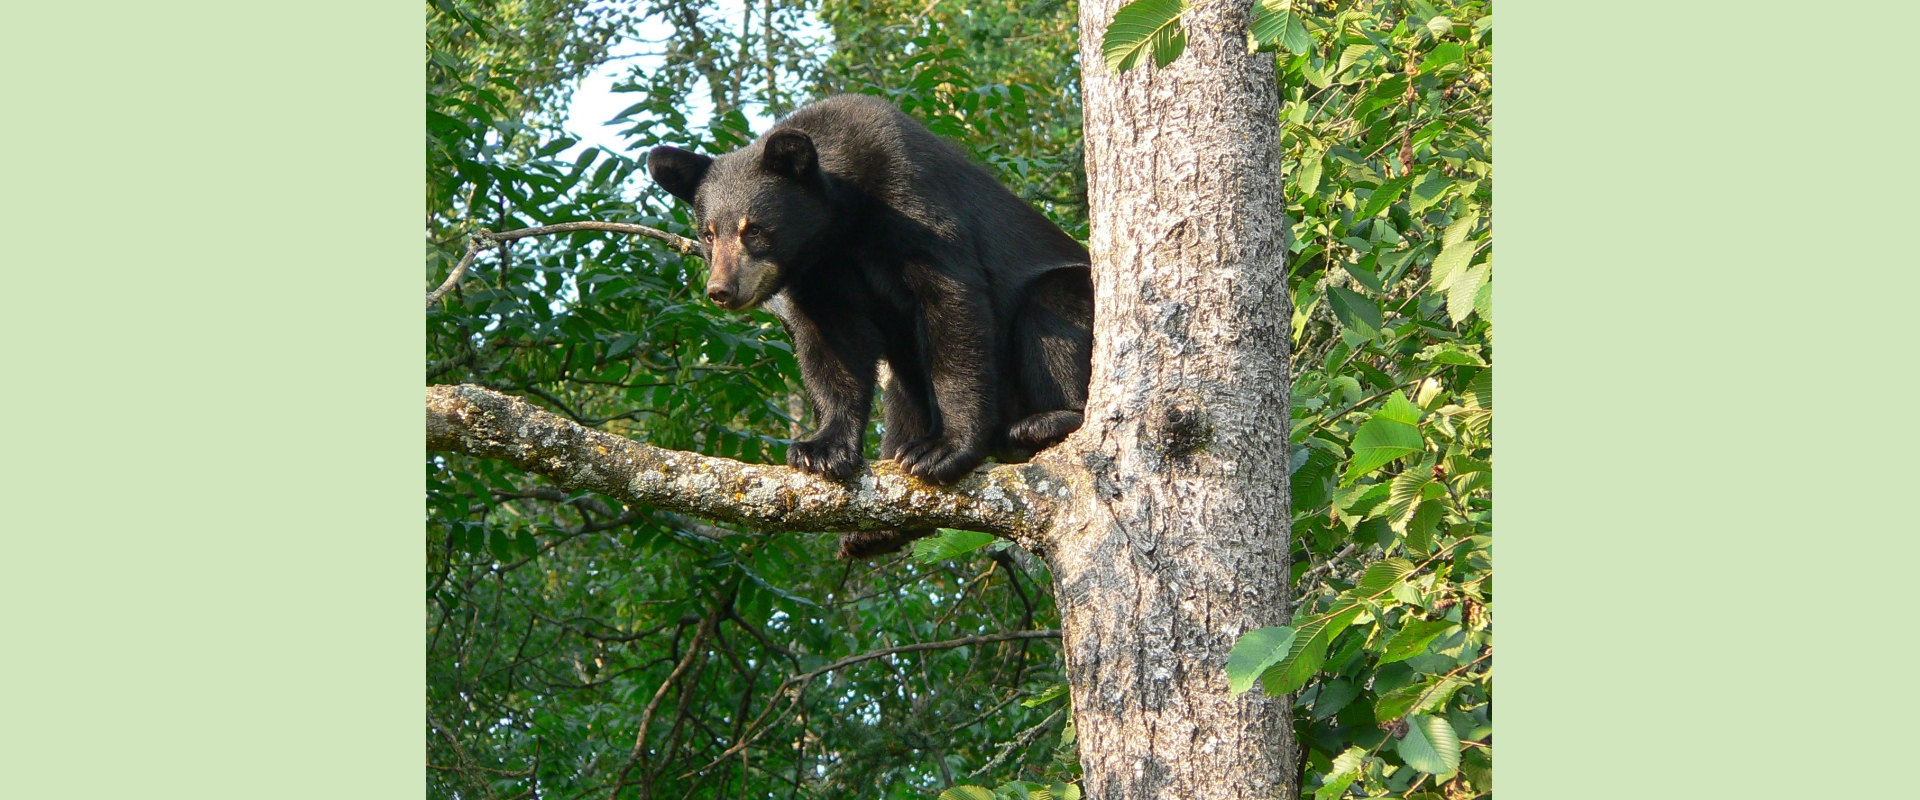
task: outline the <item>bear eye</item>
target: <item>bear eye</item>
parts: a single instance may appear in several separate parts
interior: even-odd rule
[[[758,238],[765,232],[759,225],[752,223],[747,223],[741,230],[741,234],[743,238]]]

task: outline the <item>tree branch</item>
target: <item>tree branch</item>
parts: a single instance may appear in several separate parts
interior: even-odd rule
[[[441,285],[426,295],[426,307],[428,311],[461,281],[481,250],[486,247],[530,237],[585,231],[609,232],[643,236],[661,241],[683,255],[706,255],[705,247],[700,242],[653,228],[634,224],[591,221],[577,221],[494,233],[482,228],[468,237],[468,245],[463,257]]]
[[[967,776],[969,780],[988,774],[1004,765],[1008,758],[1017,751],[1024,752],[1043,731],[1068,711],[1068,706],[1062,706],[1039,723],[1019,733],[1014,740],[1005,745],[993,759]]]
[[[1038,464],[1009,464],[980,469],[950,487],[938,487],[908,476],[892,461],[876,462],[847,482],[835,482],[782,466],[756,465],[656,447],[573,423],[517,398],[472,385],[426,388],[426,448],[502,460],[545,476],[567,489],[587,489],[635,504],[731,523],[762,531],[816,531],[899,530],[947,527],[995,533],[1032,548],[1048,527],[1052,511],[1069,495],[1069,485]]]
[[[950,649],[967,646],[1014,640],[1061,638],[1061,633],[1058,629],[1018,631],[1007,633],[971,636],[950,640],[910,644],[884,648],[844,658],[806,673],[789,678],[783,683],[783,687],[799,683],[809,682],[820,675],[851,665],[891,655],[931,650]]]

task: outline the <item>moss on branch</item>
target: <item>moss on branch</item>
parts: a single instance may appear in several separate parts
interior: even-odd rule
[[[847,482],[830,481],[783,466],[757,465],[657,447],[580,425],[517,398],[472,385],[440,386],[426,388],[427,449],[507,461],[570,489],[588,489],[634,504],[729,522],[764,531],[843,531],[948,527],[990,532],[1030,544],[1046,529],[1051,510],[1069,493],[1066,484],[1037,464],[995,465],[977,470],[951,487],[937,487],[907,475],[891,461],[876,462]]]

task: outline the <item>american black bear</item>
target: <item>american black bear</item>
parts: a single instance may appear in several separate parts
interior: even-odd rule
[[[820,423],[819,431],[789,448],[789,463],[808,472],[843,480],[858,470],[880,362],[888,364],[880,458],[897,459],[910,474],[935,483],[951,483],[993,454],[1017,459],[1057,442],[1080,426],[1089,382],[1093,303],[1088,254],[1081,245],[947,142],[879,98],[836,96],[797,110],[744,149],[714,158],[663,145],[648,153],[649,174],[668,192],[692,204],[699,235],[709,249],[708,298],[733,311],[765,304],[786,326]]]

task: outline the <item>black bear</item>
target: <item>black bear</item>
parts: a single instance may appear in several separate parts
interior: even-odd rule
[[[812,437],[792,443],[788,461],[799,469],[841,480],[858,471],[880,362],[888,366],[880,458],[898,460],[911,475],[948,484],[977,467],[990,454],[1019,458],[1057,442],[1080,427],[1089,381],[1093,303],[1088,254],[1080,244],[929,129],[878,98],[851,95],[833,97],[797,110],[744,149],[714,158],[663,145],[648,153],[649,174],[668,192],[692,204],[699,236],[709,249],[708,298],[723,309],[740,310],[763,304],[781,319],[789,334],[821,427]]]

